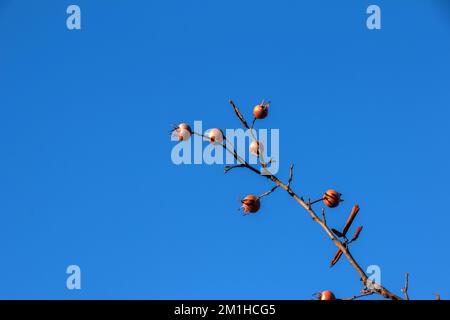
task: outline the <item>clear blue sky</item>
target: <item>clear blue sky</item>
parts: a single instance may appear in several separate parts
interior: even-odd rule
[[[340,297],[355,295],[360,289],[359,277],[344,259],[332,271],[327,267],[335,249],[327,237],[285,193],[279,191],[264,200],[259,214],[246,217],[239,215],[237,199],[249,193],[260,194],[272,187],[269,182],[251,173],[237,170],[224,176],[222,166],[174,166],[169,155],[173,146],[167,133],[173,123],[202,120],[205,127],[234,128],[240,126],[226,100],[231,96],[248,116],[252,106],[265,97],[272,101],[271,115],[261,125],[280,129],[281,178],[286,179],[291,161],[296,164],[294,185],[300,194],[314,198],[330,187],[343,192],[346,201],[339,208],[329,212],[329,223],[341,227],[354,203],[362,207],[355,224],[366,227],[352,251],[362,266],[379,265],[382,271],[382,284],[400,294],[406,270],[410,273],[410,296],[432,300],[434,291],[450,298],[448,239],[449,212],[450,6],[444,1],[196,1],[56,1],[0,1],[0,298],[139,298],[199,298],[310,299],[312,293],[329,288]],[[382,8],[382,31],[369,31],[366,27],[366,7],[374,2]],[[82,10],[82,31],[68,31],[66,27],[66,7],[75,2]],[[82,291],[66,290],[66,266],[77,263],[82,269]]]

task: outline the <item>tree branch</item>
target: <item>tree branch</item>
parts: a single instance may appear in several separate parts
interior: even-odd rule
[[[404,288],[401,289],[401,290],[405,295],[405,299],[408,300],[409,300],[408,290],[409,280],[409,275],[407,271],[405,274],[405,284]]]
[[[233,108],[236,114],[236,115],[239,119],[243,125],[246,129],[250,129],[250,128],[247,123],[240,111],[237,107],[230,98],[229,101],[229,102]]]
[[[344,243],[337,239],[333,233],[328,227],[325,222],[320,219],[310,205],[304,202],[305,201],[290,189],[290,181],[287,185],[282,182],[274,175],[262,175],[265,179],[269,179],[279,187],[285,190],[299,205],[303,207],[314,221],[323,229],[326,234],[333,242],[337,248],[341,250],[358,274],[365,288],[368,284],[372,284],[373,289],[372,291],[388,299],[397,300],[402,300],[402,298],[392,293],[380,284],[372,282],[351,254],[349,248]],[[230,98],[229,101],[233,108],[237,116],[244,126],[245,128],[249,129],[248,124],[242,114]],[[245,167],[260,175],[260,171],[246,164]]]
[[[402,298],[392,293],[387,289],[379,284],[369,279],[365,272],[360,266],[352,255],[348,247],[347,242],[341,242],[334,234],[327,225],[325,219],[322,221],[311,207],[312,202],[305,203],[304,199],[296,194],[291,188],[290,185],[292,181],[292,173],[293,165],[291,165],[290,176],[287,184],[284,183],[266,169],[264,161],[260,161],[263,168],[259,170],[249,164],[237,154],[235,148],[231,149],[227,146],[227,143],[221,143],[222,146],[226,151],[230,152],[239,164],[233,167],[241,167],[246,168],[253,172],[270,180],[275,184],[275,187],[262,196],[269,194],[278,187],[286,191],[309,215],[315,223],[319,225],[334,244],[346,257],[350,264],[356,271],[364,287],[365,288],[371,286],[370,294],[378,294],[388,299],[397,300],[402,300]],[[235,104],[234,104],[230,98],[229,102],[233,108],[236,115],[246,129],[250,129],[244,117]],[[195,134],[204,137],[204,134],[193,133]],[[359,236],[360,229],[358,229],[357,233]],[[361,296],[356,296],[352,298],[355,299]],[[370,293],[362,295],[363,296],[370,295],[368,294]],[[254,122],[253,120],[252,127],[253,129]],[[355,234],[354,238],[358,238]]]
[[[367,291],[369,292],[364,292],[359,295],[358,295],[348,298],[341,299],[344,300],[355,300],[363,297],[370,296],[376,293],[372,291]]]
[[[292,181],[293,177],[293,172],[294,164],[291,164],[290,168],[289,179],[287,185],[287,186],[290,191],[290,185]]]
[[[278,187],[279,186],[274,186],[273,188],[263,194],[258,197],[258,199],[260,199],[270,194],[275,191]]]

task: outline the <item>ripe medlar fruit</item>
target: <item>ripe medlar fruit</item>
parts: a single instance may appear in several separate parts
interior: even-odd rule
[[[181,123],[175,128],[174,133],[174,134],[178,136],[179,141],[185,141],[189,140],[190,136],[192,135],[192,131],[191,127],[187,124],[185,123]]]
[[[267,117],[268,113],[268,108],[269,104],[268,102],[265,106],[264,104],[264,100],[262,103],[255,106],[253,110],[253,114],[256,119],[263,119]]]
[[[328,290],[326,290],[324,291],[320,293],[319,292],[320,296],[319,299],[322,300],[336,300],[335,295],[333,294],[334,293]]]
[[[223,134],[221,130],[217,128],[213,128],[215,129],[212,129],[208,132],[207,132],[206,136],[209,140],[211,144],[221,144],[223,141]]]
[[[242,208],[244,211],[244,213],[256,213],[260,208],[260,202],[259,198],[253,195],[248,195],[243,199],[241,200],[242,204]]]
[[[326,191],[323,197],[323,201],[325,205],[331,208],[334,208],[338,206],[341,200],[341,194],[334,190],[331,189]]]
[[[249,151],[256,156],[258,156],[262,153],[264,149],[263,148],[263,144],[260,142],[256,140],[254,140],[250,143],[249,147]]]

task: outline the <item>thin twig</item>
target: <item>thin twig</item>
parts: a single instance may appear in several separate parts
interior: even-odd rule
[[[291,164],[290,168],[289,179],[287,185],[287,186],[290,191],[290,185],[293,179],[293,172],[294,164]]]
[[[278,187],[279,186],[274,186],[273,188],[259,196],[258,199],[260,199],[270,194],[275,191]]]
[[[251,124],[250,129],[251,130],[253,130],[255,124],[257,119],[258,118],[254,117]]]
[[[324,225],[327,225],[326,219],[325,210],[326,209],[322,208],[322,216],[323,220],[322,218]]]
[[[243,164],[239,164],[237,165],[231,165],[233,166],[227,165],[225,166],[224,173],[228,173],[231,170],[235,168],[239,168],[244,167],[246,166]]]
[[[229,101],[229,102],[233,108],[237,116],[242,123],[245,128],[248,129],[249,129],[249,127],[246,121],[241,113],[234,103],[230,98]]]
[[[370,296],[376,293],[372,291],[368,291],[370,292],[365,292],[359,295],[358,295],[348,298],[341,299],[344,300],[355,300],[363,297]]]
[[[408,300],[409,300],[408,290],[409,280],[409,275],[407,271],[405,274],[405,284],[404,288],[401,289],[401,290],[405,295],[405,299]]]
[[[232,106],[234,110],[236,115],[241,122],[245,128],[250,130],[251,138],[256,141],[258,141],[254,134],[254,130],[253,127],[257,119],[255,117],[253,120],[251,129],[250,127],[249,127],[247,122],[237,106],[234,103],[230,98],[229,102],[231,106]],[[268,164],[264,159],[263,152],[259,152],[258,151],[258,156],[262,167],[263,169],[263,175],[268,176],[272,175],[270,171],[267,170],[267,164]],[[237,154],[236,153],[234,149],[234,153],[235,159]],[[260,151],[260,147],[259,150]]]

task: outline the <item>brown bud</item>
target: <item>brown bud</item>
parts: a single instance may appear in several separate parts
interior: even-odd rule
[[[346,235],[354,219],[358,213],[359,211],[359,207],[356,203],[356,205],[354,205],[350,214],[343,229],[343,234]]]
[[[357,240],[359,236],[361,231],[362,231],[363,227],[364,226],[359,226],[356,231],[352,239],[350,240],[353,241]]]
[[[332,261],[330,267],[332,267],[338,262],[341,257],[343,253],[339,248],[338,250],[334,256]]]

